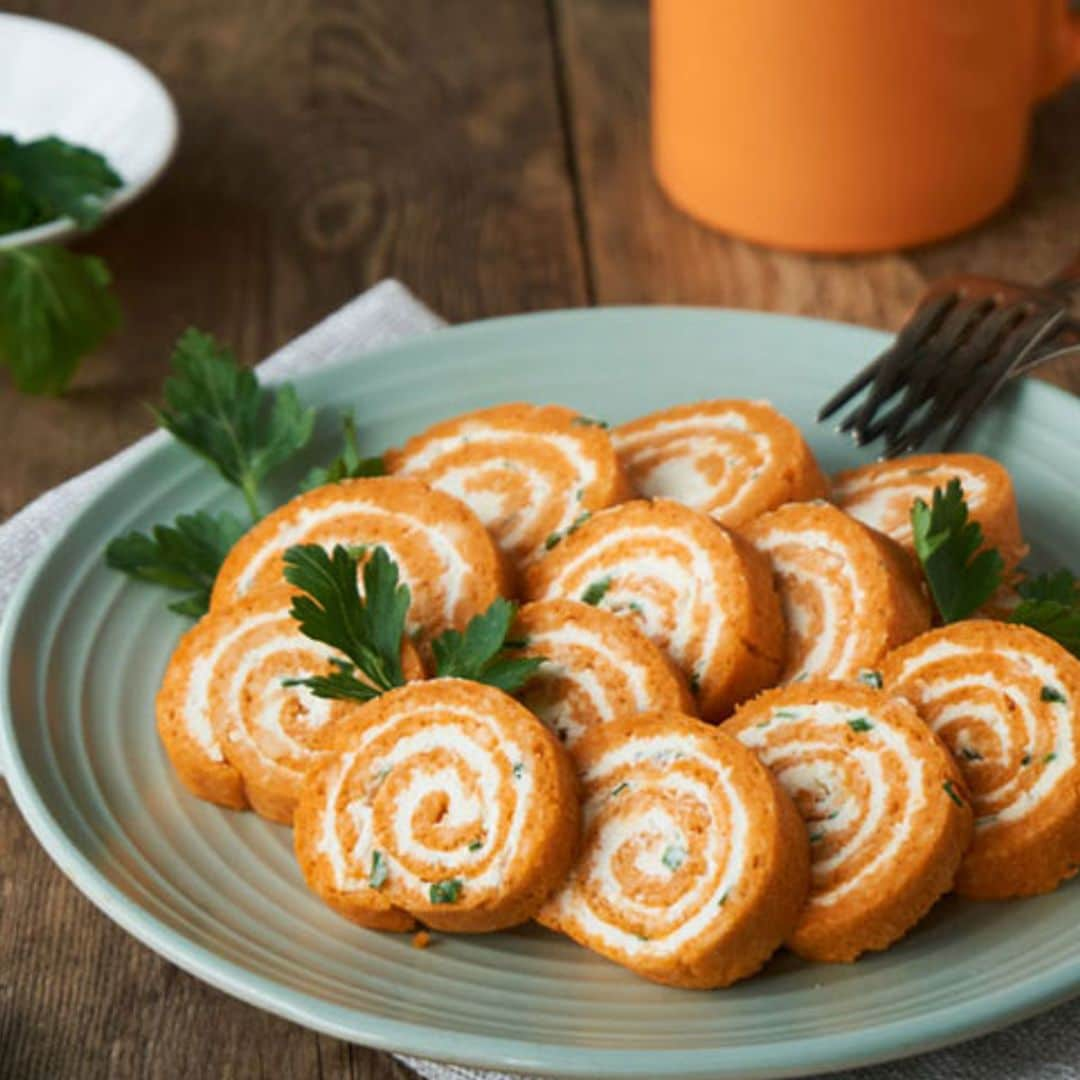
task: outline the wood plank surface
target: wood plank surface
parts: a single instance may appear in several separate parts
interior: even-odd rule
[[[990,223],[957,239],[909,253],[857,258],[816,258],[766,250],[701,228],[663,201],[648,168],[646,3],[642,0],[149,0],[18,0],[8,8],[78,26],[127,48],[162,75],[179,103],[184,134],[175,163],[152,193],[80,246],[108,258],[128,320],[124,331],[87,364],[70,396],[54,401],[18,398],[0,375],[0,519],[54,484],[124,445],[151,425],[142,402],[157,395],[170,342],[189,322],[214,331],[253,362],[383,276],[397,276],[450,321],[584,303],[662,302],[729,305],[819,315],[893,329],[929,279],[964,269],[1035,279],[1072,255],[1080,234],[1080,85],[1043,107],[1036,120],[1030,172],[1017,199]],[[412,1074],[390,1057],[322,1037],[250,1008],[188,977],[117,929],[74,890],[39,849],[0,784],[0,1077],[335,1077],[399,1080]],[[1048,376],[1080,392],[1080,364],[1062,365]]]

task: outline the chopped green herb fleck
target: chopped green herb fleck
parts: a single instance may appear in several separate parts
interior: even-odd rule
[[[577,531],[580,527],[586,523],[592,515],[589,511],[585,511],[576,517],[567,530],[566,535],[570,535]]]
[[[1025,753],[1021,760],[1021,765],[1026,766],[1030,765],[1032,759],[1030,753]]]
[[[839,815],[839,811],[833,811],[828,815],[826,820],[832,820],[836,819]]]
[[[629,787],[629,782],[623,781],[618,784],[611,792],[611,797],[616,797]]]
[[[645,942],[649,941],[648,936],[643,934],[637,933],[635,935],[638,940]]]
[[[559,543],[562,538],[561,534],[557,532],[551,532],[544,541],[544,546],[545,550],[549,551],[555,547]]]
[[[718,901],[718,906],[723,906],[726,902],[729,896],[729,891],[725,891],[721,896]]]
[[[1044,764],[1048,764],[1054,761],[1057,756],[1055,752],[1050,752],[1044,756],[1043,760]]]
[[[453,903],[458,900],[462,890],[462,882],[458,879],[449,879],[431,884],[429,891],[429,898],[432,904],[442,904]]]
[[[468,845],[468,851],[477,851],[483,847],[483,841],[478,839],[471,841]]]
[[[1040,696],[1042,701],[1057,703],[1065,703],[1067,700],[1066,696],[1058,689],[1050,685],[1044,685],[1041,690]]]
[[[809,834],[809,842],[812,844],[816,844],[820,842],[824,839],[825,835],[824,831],[819,830]]]
[[[882,689],[883,685],[883,677],[880,671],[869,669],[861,669],[858,675],[859,681],[876,689]]]
[[[774,718],[787,719],[798,719],[798,715],[795,711],[789,710],[775,710],[773,714]]]
[[[380,851],[374,850],[372,854],[371,869],[369,881],[370,888],[379,889],[385,884],[388,874],[388,866],[386,860]]]
[[[803,671],[794,676],[791,681],[794,683],[804,681],[808,678],[809,672]]]
[[[644,607],[637,601],[630,601],[627,608],[632,612],[639,615],[644,615]]]
[[[661,859],[663,865],[673,872],[678,870],[683,864],[688,854],[685,849],[676,845],[671,845],[666,848],[663,853]]]
[[[515,778],[521,778],[524,773],[524,765],[522,762],[518,762],[513,765],[513,774]]]
[[[865,717],[855,717],[847,722],[852,731],[856,733],[863,733],[873,729],[873,724]]]
[[[755,724],[755,728],[762,729],[767,727],[771,724],[772,717],[766,717],[765,719]]]
[[[944,790],[951,800],[959,806],[963,806],[964,802],[956,791],[951,780],[946,780],[943,784],[943,788]]]
[[[965,760],[972,762],[983,760],[983,756],[977,751],[967,746],[961,748],[960,753]]]
[[[572,420],[572,425],[577,426],[590,427],[588,426],[598,427],[607,430],[610,425],[604,420],[585,415],[579,415]]]
[[[977,827],[989,824],[997,820],[998,816],[995,812],[994,814],[985,815],[977,818],[975,823]]]
[[[595,606],[601,602],[611,587],[612,581],[611,577],[605,577],[594,582],[588,586],[581,598],[584,603]]]
[[[578,488],[575,493],[575,497],[576,501],[581,502],[583,498],[584,494],[584,488]]]

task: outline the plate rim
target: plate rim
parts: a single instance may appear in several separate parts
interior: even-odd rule
[[[149,191],[160,178],[174,157],[179,144],[180,124],[178,108],[162,79],[144,63],[126,50],[101,37],[59,22],[19,13],[0,11],[0,26],[5,22],[34,24],[38,33],[81,39],[110,54],[117,60],[137,70],[162,108],[161,153],[151,169],[137,181],[128,180],[102,203],[101,218],[93,227],[81,228],[72,218],[65,216],[28,228],[0,235],[0,248],[36,246],[94,232],[113,214]]]
[[[10,597],[0,628],[0,766],[21,816],[54,863],[90,902],[141,943],[195,977],[240,1000],[324,1034],[389,1052],[477,1067],[569,1077],[654,1077],[658,1058],[672,1059],[667,1075],[685,1080],[717,1076],[774,1077],[855,1067],[923,1053],[972,1038],[1019,1021],[1080,994],[1080,960],[1065,963],[999,991],[934,1012],[838,1035],[813,1036],[776,1044],[676,1051],[583,1047],[442,1030],[327,1003],[315,995],[293,989],[220,956],[160,920],[116,887],[65,835],[17,749],[11,673],[15,641],[28,599],[53,552],[93,514],[99,501],[125,483],[130,474],[154,456],[169,451],[173,440],[159,431],[134,448],[120,470],[104,484],[35,557]],[[885,343],[891,336],[884,331],[835,320],[739,309],[659,305],[626,305],[597,308],[564,309],[489,318],[448,327],[366,352],[347,352],[325,367],[288,377],[299,386],[332,377],[334,370],[397,354],[428,350],[432,341],[534,329],[539,322],[610,321],[612,317],[637,319],[700,318],[752,323],[783,321],[830,332],[841,330]],[[1080,398],[1056,386],[1027,379],[1020,391],[1059,407],[1080,408]]]

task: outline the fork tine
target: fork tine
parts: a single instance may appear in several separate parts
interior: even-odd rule
[[[1038,312],[1030,315],[1013,328],[1005,340],[999,352],[988,366],[987,370],[957,401],[953,423],[944,440],[943,449],[948,450],[953,446],[978,411],[997,393],[1037,347],[1053,333],[1064,314],[1060,312],[1047,316],[1045,312]]]
[[[974,301],[960,300],[950,310],[937,331],[922,348],[915,351],[908,369],[909,375],[901,401],[883,420],[871,425],[871,413],[853,425],[857,443],[862,446],[884,432],[891,438],[932,394],[937,381],[941,376],[950,357],[968,339],[985,315],[988,301]]]
[[[886,439],[885,457],[893,457],[905,449],[917,446],[943,422],[956,400],[971,383],[972,378],[987,358],[995,355],[1006,333],[1023,318],[1024,311],[1015,305],[995,307],[981,319],[971,332],[967,342],[959,347],[936,371],[936,378],[924,387],[925,391],[905,414],[903,401],[881,422],[866,430],[867,441],[883,434]],[[917,419],[919,407],[928,401],[931,406]]]
[[[819,422],[828,418],[870,383],[882,368],[893,359],[915,347],[927,333],[932,332],[944,310],[954,302],[955,294],[950,293],[928,298],[921,302],[912,316],[900,331],[894,343],[880,354],[847,383],[822,406],[817,417]]]

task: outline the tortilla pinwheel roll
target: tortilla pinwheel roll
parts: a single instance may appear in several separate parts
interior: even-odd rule
[[[655,712],[592,728],[577,744],[576,755],[583,792],[583,837],[581,853],[566,882],[540,911],[539,922],[649,979],[673,986],[702,989],[724,986],[758,971],[793,928],[805,900],[808,880],[808,844],[797,811],[764,767],[735,740],[700,721],[671,712]]]
[[[484,527],[464,504],[414,479],[385,477],[369,479],[352,479],[322,486],[295,498],[262,519],[234,546],[220,569],[210,601],[213,610],[283,581],[282,555],[289,546],[315,543],[330,549],[336,544],[362,548],[383,547],[398,565],[402,582],[410,587],[411,599],[407,627],[424,644],[447,628],[463,629],[471,617],[484,611],[496,597],[507,592],[510,585],[501,557]]]
[[[519,656],[541,657],[545,662],[517,696],[571,749],[587,731],[623,716],[658,710],[693,713],[694,703],[685,680],[667,656],[631,621],[596,607],[571,600],[556,599],[528,603],[518,614],[512,637],[523,644]]]
[[[784,503],[824,497],[828,484],[798,428],[766,402],[745,400],[714,400],[681,405],[655,412],[618,427],[613,433],[614,443],[632,484],[642,496],[670,498],[707,514],[722,524],[735,528]]]
[[[356,708],[349,723],[336,730],[328,758],[309,773],[295,818],[295,849],[308,885],[336,911],[361,925],[375,929],[410,930],[417,919],[429,927],[446,931],[479,932],[501,929],[531,919],[568,871],[578,846],[579,812],[575,780],[570,760],[554,735],[522,705],[493,687],[469,681],[444,678],[408,684]]]
[[[331,673],[333,650],[303,635],[289,613],[293,589],[282,585],[207,613],[181,640],[171,658],[157,698],[157,727],[171,762],[185,786],[196,796],[233,809],[251,808],[270,820],[290,824],[306,769],[321,756],[320,744],[342,706],[313,695],[305,686],[284,686],[284,680]],[[424,670],[415,648],[406,640],[402,647],[402,668],[407,679],[423,678]]]
[[[746,541],[696,511],[666,499],[632,501],[594,515],[531,568],[526,580],[529,599],[542,600],[560,598],[579,600],[633,619],[652,641],[665,650],[688,679],[702,717],[714,721],[721,719],[741,700],[776,680],[782,665],[785,629],[768,564]]]
[[[629,498],[631,494],[606,426],[566,407],[515,403],[477,411],[436,424],[383,458],[390,472],[414,476],[466,503],[486,525],[511,564],[520,569],[539,558],[593,512]]]
[[[857,676],[861,669],[874,667],[887,651],[929,628],[932,615],[912,561],[894,542],[865,526],[826,502],[789,504],[762,516],[743,528],[742,535],[771,562],[782,600],[788,629],[787,660],[780,680],[785,682],[813,676],[842,679]]]
[[[1049,892],[1080,868],[1080,763],[1076,760],[1080,734],[1080,662],[1057,643],[1027,627],[984,620],[961,621],[930,631],[887,656],[880,669],[887,691],[908,699],[952,751],[970,789],[975,815],[975,840],[958,873],[957,892],[974,899],[998,899]]]
[[[917,497],[930,505],[935,487],[944,489],[953,478],[960,480],[971,519],[981,524],[986,547],[998,548],[1008,571],[1026,555],[1028,549],[1022,538],[1016,501],[1011,479],[1006,469],[993,459],[977,454],[941,453],[910,456],[876,463],[840,472],[833,479],[833,500],[846,512],[895,540],[908,551],[914,553],[910,516],[911,506]]]
[[[806,959],[848,963],[867,950],[882,950],[903,937],[950,887],[972,835],[972,813],[960,772],[945,746],[930,732],[911,706],[867,686],[817,679],[766,692],[743,706],[720,730],[736,737],[767,766],[794,801],[805,822],[811,853],[811,884],[807,904],[786,944]]]

